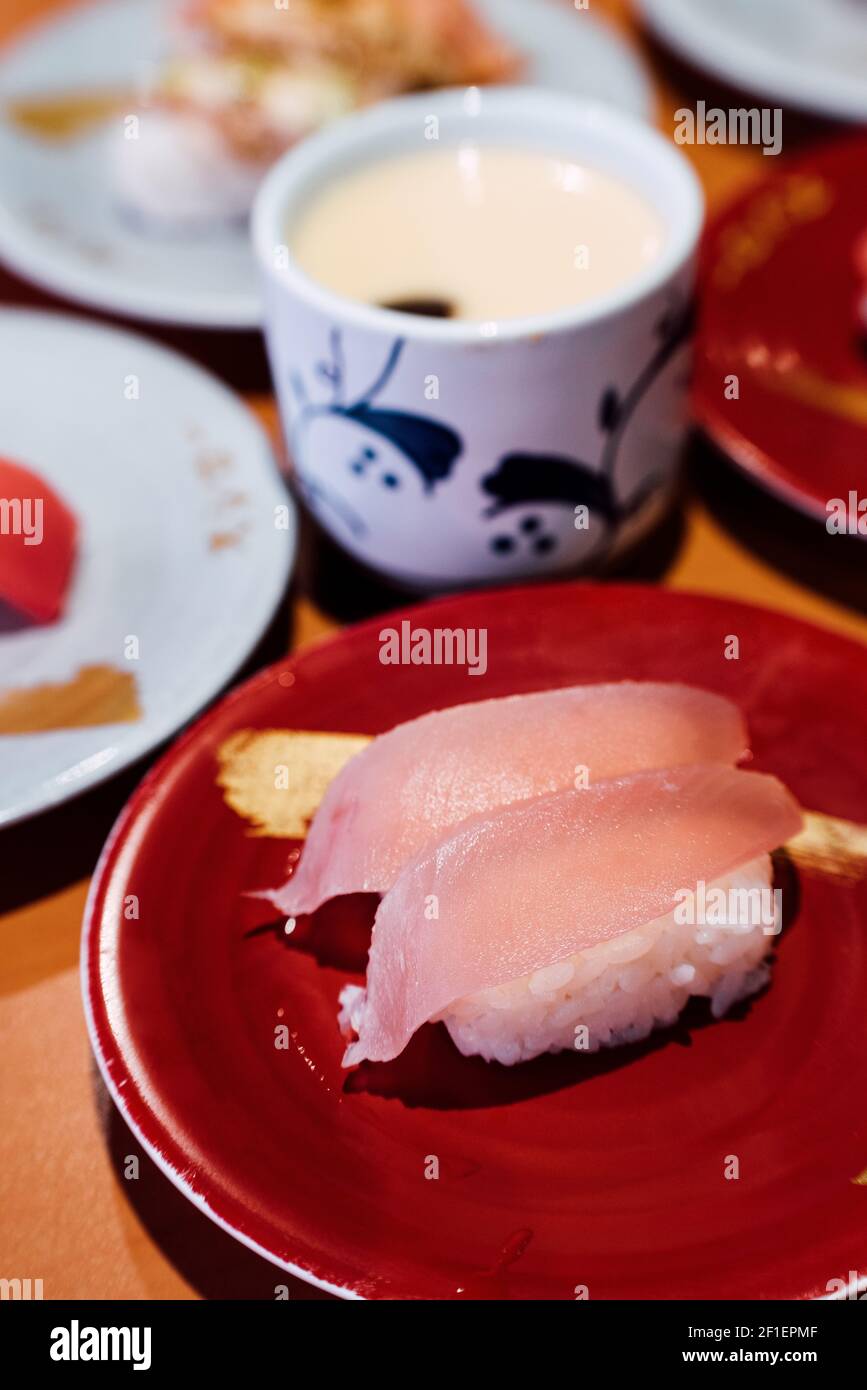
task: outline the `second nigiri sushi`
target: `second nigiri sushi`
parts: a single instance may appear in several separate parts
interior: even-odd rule
[[[350,985],[341,994],[343,1029],[359,1034],[347,1049],[343,1064],[394,1059],[424,1022],[442,1020],[460,1051],[509,1064],[569,1048],[587,1051],[645,1038],[653,1028],[672,1024],[691,995],[708,996],[718,1017],[736,1000],[754,992],[768,979],[765,961],[778,923],[762,909],[773,876],[769,852],[801,830],[802,813],[788,791],[773,777],[723,766],[694,764],[673,769],[639,772],[586,788],[559,792],[475,816],[406,865],[376,912],[365,990]],[[702,884],[736,904],[748,903],[761,909],[715,915],[678,910]]]

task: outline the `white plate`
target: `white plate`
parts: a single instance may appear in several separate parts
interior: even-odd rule
[[[134,676],[142,716],[135,722],[0,736],[0,825],[8,824],[68,798],[114,774],[176,731],[226,685],[259,640],[284,593],[295,551],[295,513],[280,481],[266,436],[244,406],[214,378],[182,358],[137,336],[56,314],[0,310],[0,453],[42,475],[75,511],[80,526],[78,562],[64,616],[55,624],[0,632],[0,690],[69,682],[83,667],[107,665]],[[288,529],[275,526],[275,506],[288,505]],[[139,659],[128,660],[125,644],[130,635],[139,639]],[[137,377],[140,399],[127,399]]]
[[[149,235],[134,228],[117,210],[108,164],[109,125],[61,144],[28,136],[3,113],[11,99],[75,90],[137,89],[158,59],[165,40],[160,0],[110,0],[46,22],[5,52],[0,63],[0,256],[21,276],[71,299],[139,318],[209,328],[248,329],[260,326],[260,289],[245,230],[223,228],[198,236]],[[604,100],[643,117],[650,113],[651,96],[641,65],[619,39],[585,12],[575,12],[562,0],[477,0],[478,9],[530,59],[526,81]]]
[[[659,37],[686,60],[745,91],[761,95],[779,104],[846,120],[867,120],[867,3],[863,0],[638,0],[647,22]]]

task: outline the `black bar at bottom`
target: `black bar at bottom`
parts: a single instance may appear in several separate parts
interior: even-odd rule
[[[126,1373],[161,1377],[174,1372],[220,1372],[223,1377],[261,1372],[271,1366],[289,1375],[300,1354],[320,1351],[322,1369],[333,1375],[340,1360],[353,1353],[321,1339],[325,1318],[341,1312],[341,1303],[243,1302],[29,1302],[7,1301],[0,1312],[4,1364],[46,1372],[61,1379],[85,1374],[90,1378],[107,1368],[113,1376]],[[839,1302],[755,1303],[575,1302],[554,1327],[580,1339],[573,1344],[586,1368],[594,1352],[614,1374],[632,1369],[666,1371],[678,1367],[761,1365],[769,1369],[795,1364],[827,1372],[857,1366],[865,1330],[864,1311],[850,1305],[867,1301],[854,1295]],[[441,1345],[444,1357],[454,1357],[454,1347],[442,1322],[445,1307],[438,1305],[432,1325],[417,1344],[428,1378]],[[505,1307],[509,1323],[491,1329],[498,1340],[475,1344],[493,1349],[516,1344],[521,1313],[514,1303]],[[377,1352],[393,1365],[387,1350],[397,1351],[405,1309],[392,1309],[386,1327],[397,1335],[391,1345],[378,1331]],[[464,1335],[485,1334],[486,1315],[475,1302],[475,1318],[465,1311]],[[536,1304],[531,1330],[539,1332],[539,1311]]]

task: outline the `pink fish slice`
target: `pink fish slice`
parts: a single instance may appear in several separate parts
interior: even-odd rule
[[[347,893],[388,891],[403,866],[425,846],[468,817],[528,799],[639,770],[702,762],[736,763],[748,750],[748,735],[739,709],[719,695],[679,684],[628,682],[572,687],[459,705],[399,725],[353,757],[333,780],[315,816],[296,873],[285,885],[267,894],[279,910],[291,916],[311,912],[326,900]]]

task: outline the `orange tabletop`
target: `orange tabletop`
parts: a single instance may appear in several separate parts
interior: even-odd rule
[[[115,1299],[269,1298],[288,1277],[225,1235],[191,1207],[142,1154],[138,1180],[124,1179],[124,1159],[141,1151],[110,1103],[96,1073],[85,1034],[78,983],[79,930],[90,876],[106,832],[144,768],[140,766],[77,802],[0,834],[0,1251],[0,1277],[42,1279],[45,1298]],[[688,491],[680,517],[657,543],[632,559],[621,577],[658,580],[668,585],[761,603],[867,641],[867,593],[862,546],[838,543],[815,524],[793,514],[739,478],[706,447],[697,447],[691,462]],[[347,592],[333,556],[318,556],[309,536],[289,602],[244,672],[338,628],[342,619],[362,615],[365,596]],[[144,327],[140,330],[190,353],[244,394],[276,438],[276,418],[260,341],[253,335],[212,335]],[[679,68],[638,33],[626,0],[592,0],[590,11],[609,19],[637,45],[655,78],[659,127],[671,135],[674,110],[701,97],[714,104],[713,84]],[[754,148],[684,147],[695,163],[712,210],[762,170]],[[4,0],[0,10],[0,42],[58,5],[57,0]],[[49,303],[49,298],[0,272],[0,302]],[[297,1281],[288,1280],[293,1299],[328,1297]],[[795,133],[799,143],[826,133],[806,124]]]

